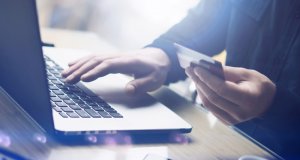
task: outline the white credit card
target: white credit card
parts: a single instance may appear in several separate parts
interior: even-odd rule
[[[175,46],[177,50],[177,54],[179,62],[181,67],[185,69],[186,68],[190,66],[191,62],[196,62],[202,60],[204,60],[211,63],[215,63],[213,59],[210,57],[195,51],[185,47],[176,43],[174,43],[174,47]]]
[[[174,45],[177,50],[177,55],[180,65],[183,69],[186,69],[188,67],[201,67],[206,69],[213,73],[217,76],[222,79],[224,79],[224,75],[222,65],[221,63],[215,60],[208,56],[190,49],[180,45],[176,43],[174,43]]]

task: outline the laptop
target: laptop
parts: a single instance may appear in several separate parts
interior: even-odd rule
[[[1,0],[0,5],[0,85],[22,108],[46,132],[53,135],[79,135],[109,133],[159,133],[168,132],[186,133],[191,132],[192,126],[185,121],[165,106],[158,102],[148,95],[142,97],[146,99],[139,99],[141,104],[135,102],[134,98],[130,103],[118,103],[119,96],[109,100],[100,96],[81,83],[75,85],[65,84],[59,73],[64,69],[53,60],[43,54],[42,46],[43,44],[40,37],[36,5],[35,0]],[[102,93],[109,92],[109,88],[104,87],[117,85],[118,79],[114,83],[110,83],[109,79],[103,78],[99,87],[103,86],[105,89],[98,88]],[[123,75],[118,75],[120,79]]]

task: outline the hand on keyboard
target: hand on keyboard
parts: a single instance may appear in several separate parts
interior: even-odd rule
[[[168,57],[162,50],[155,48],[146,48],[127,54],[123,54],[119,56],[104,57],[98,56],[91,56],[85,57],[74,62],[69,63],[70,67],[66,70],[62,72],[62,76],[65,77],[65,81],[72,84],[77,82],[81,80],[87,82],[89,82],[106,75],[112,73],[122,73],[132,75],[134,75],[135,79],[127,84],[126,89],[127,93],[132,94],[139,93],[143,93],[154,90],[158,88],[165,82],[167,74],[169,70],[170,66],[170,61]]]

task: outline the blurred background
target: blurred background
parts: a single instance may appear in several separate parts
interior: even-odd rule
[[[123,50],[130,49],[136,49],[144,46],[152,42],[152,40],[168,29],[173,25],[178,22],[187,14],[188,10],[197,4],[201,0],[37,0],[40,23],[41,27],[55,28],[88,31],[94,32],[118,48]]]

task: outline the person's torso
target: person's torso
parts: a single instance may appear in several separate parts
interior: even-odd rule
[[[300,1],[296,0],[236,0],[232,0],[232,8],[226,44],[227,58],[226,65],[249,68],[257,70],[267,76],[277,84],[285,86],[295,92],[300,93],[300,22]]]

